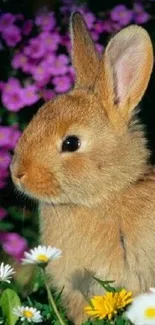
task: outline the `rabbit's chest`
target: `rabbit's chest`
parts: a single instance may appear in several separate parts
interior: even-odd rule
[[[62,257],[51,265],[52,272],[58,279],[74,277],[74,274],[85,268],[98,273],[102,272],[102,277],[106,277],[112,273],[112,267],[114,272],[122,267],[124,251],[122,241],[123,241],[122,234],[120,234],[118,223],[116,219],[107,218],[103,223],[103,218],[96,218],[92,217],[86,213],[82,214],[78,213],[78,215],[63,212],[59,210],[46,211],[48,210],[44,208],[41,212],[43,221],[41,226],[42,240],[44,244],[55,246],[62,250]]]

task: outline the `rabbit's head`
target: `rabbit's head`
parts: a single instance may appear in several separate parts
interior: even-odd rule
[[[11,167],[13,181],[20,190],[42,202],[57,204],[79,204],[88,206],[98,204],[102,200],[123,189],[139,179],[146,169],[146,163],[149,156],[141,128],[134,122],[133,111],[143,95],[148,83],[152,69],[153,61],[153,55],[151,41],[146,31],[139,26],[130,26],[122,30],[111,39],[101,59],[97,53],[82,16],[78,13],[73,13],[71,21],[72,51],[72,60],[76,73],[75,87],[67,93],[57,97],[43,106],[34,117],[22,135],[17,145]]]

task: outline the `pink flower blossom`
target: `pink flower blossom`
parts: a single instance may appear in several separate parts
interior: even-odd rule
[[[105,20],[104,22],[103,20],[102,27],[102,32],[104,32],[111,33],[113,30],[112,21],[110,20]]]
[[[121,5],[121,4],[116,6],[111,10],[110,15],[111,19],[114,21],[119,22],[121,26],[123,26],[127,25],[132,21],[133,17],[133,12],[131,10],[127,9],[125,5]]]
[[[44,100],[46,101],[50,100],[55,96],[55,92],[51,89],[42,89],[41,91],[41,95]]]
[[[0,147],[4,147],[8,149],[14,149],[15,146],[17,142],[19,137],[20,137],[21,133],[19,129],[17,129],[17,126],[0,126]]]
[[[1,240],[2,247],[5,252],[13,257],[18,260],[22,260],[20,259],[23,258],[24,252],[27,248],[27,243],[25,239],[21,236],[19,234],[15,233],[11,232],[13,233],[5,233],[1,234],[0,238]]]
[[[104,31],[104,27],[102,26],[104,26],[104,22],[102,21],[98,21],[94,24],[93,28],[98,34],[102,33]]]
[[[140,24],[142,24],[146,22],[150,19],[150,15],[146,12],[144,10],[143,6],[139,3],[135,3],[134,6],[134,19],[135,23]]]
[[[64,54],[61,54],[56,57],[54,63],[53,61],[53,65],[49,66],[49,70],[50,70],[52,76],[62,75],[67,73],[68,70],[69,58],[68,56]]]
[[[31,73],[30,74],[34,71],[33,70],[37,63],[37,60],[35,59],[30,58],[25,55],[24,53],[20,52],[18,53],[16,53],[13,58],[11,62],[11,64],[14,69],[18,69],[20,68],[23,72],[27,73]]]
[[[43,63],[48,66],[45,67],[51,66],[49,65],[53,65],[54,61],[55,63],[56,55],[53,53],[48,52],[44,60],[44,61],[41,62],[45,62]]]
[[[41,86],[43,86],[47,84],[50,78],[51,74],[49,70],[49,66],[48,62],[44,61],[43,60],[40,64],[35,66],[32,72],[32,76],[35,81]]]
[[[37,102],[39,100],[39,96],[37,91],[37,87],[34,85],[30,85],[26,86],[23,90],[23,98],[25,105],[26,106],[30,106]]]
[[[91,30],[91,35],[93,40],[96,41],[99,39],[99,35],[95,30]]]
[[[76,76],[75,69],[74,70],[73,66],[69,66],[68,69],[68,73],[73,81],[74,81]]]
[[[47,12],[39,14],[36,17],[35,21],[36,25],[40,27],[42,31],[49,31],[53,30],[56,25],[56,20],[53,12]]]
[[[31,33],[33,26],[33,21],[32,20],[28,20],[24,22],[22,29],[22,33],[25,35],[29,35]]]
[[[28,63],[28,59],[26,55],[25,55],[21,52],[17,53],[16,53],[13,58],[11,62],[13,68],[16,69],[22,68]]]
[[[10,13],[4,13],[6,14],[2,14],[0,17],[0,32],[4,32],[5,30],[6,29],[11,25],[13,24],[16,18]]]
[[[11,79],[6,83],[2,93],[2,102],[5,107],[10,111],[18,112],[20,109],[24,107],[23,95],[23,91],[18,80],[14,78]]]
[[[7,210],[3,209],[5,208],[0,208],[0,220],[1,220],[7,216]]]
[[[55,32],[49,33],[51,32],[42,32],[39,37],[40,37],[40,41],[41,41],[45,49],[46,50],[51,51],[49,52],[55,51],[57,50],[60,43],[60,41],[61,39],[59,34]]]
[[[12,133],[12,128],[10,127],[4,126],[0,126],[0,147],[4,147],[10,145]]]
[[[102,47],[104,46],[98,43],[96,43],[95,46],[99,54],[102,54],[103,53],[103,49],[105,49]]]
[[[16,128],[18,127],[13,125],[12,128],[12,138],[11,143],[12,149],[14,149],[20,136],[21,136],[21,131],[18,129]]]
[[[42,41],[41,43],[39,36],[38,38],[34,38],[29,41],[29,45],[28,46],[24,48],[24,53],[31,58],[36,59],[40,59],[44,56],[45,52],[45,46],[44,48]]]
[[[96,19],[96,17],[94,16],[95,15],[90,12],[88,12],[84,14],[84,18],[89,29],[91,29],[93,26]]]
[[[68,76],[56,76],[58,77],[54,77],[53,80],[53,85],[56,87],[54,88],[57,93],[63,93],[68,91],[68,89],[69,91],[72,85],[72,81],[70,77]]]
[[[3,169],[7,169],[9,166],[11,161],[11,157],[8,151],[4,149],[0,149],[0,170],[1,168]]]
[[[20,30],[17,26],[13,25],[9,26],[2,32],[2,34],[3,38],[8,46],[13,47],[17,45],[21,40],[21,34]]]

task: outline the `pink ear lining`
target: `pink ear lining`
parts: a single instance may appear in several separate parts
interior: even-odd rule
[[[136,88],[136,85],[138,81],[138,78],[140,78],[140,72],[142,68],[142,59],[143,61],[142,54],[143,56],[142,48],[139,43],[138,45],[137,45],[133,43],[133,44],[124,51],[120,51],[119,55],[118,55],[116,60],[113,58],[112,66],[114,74],[113,76],[114,78],[114,86],[117,104],[123,102],[131,91]]]

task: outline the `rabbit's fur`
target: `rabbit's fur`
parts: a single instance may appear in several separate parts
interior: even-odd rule
[[[74,88],[68,93],[57,97],[43,106],[34,117],[24,132],[17,145],[11,168],[13,181],[20,190],[39,200],[41,233],[42,243],[62,248],[62,258],[49,264],[48,271],[53,276],[55,285],[60,289],[64,286],[64,301],[68,306],[69,317],[78,325],[83,319],[83,309],[85,302],[83,295],[97,295],[102,293],[102,289],[93,281],[86,269],[91,273],[103,279],[115,280],[117,286],[124,286],[136,294],[155,285],[155,184],[154,177],[147,175],[149,154],[142,128],[138,124],[134,116],[133,111],[143,95],[149,80],[153,64],[153,55],[151,41],[146,31],[140,27],[136,26],[127,27],[112,38],[105,50],[102,58],[98,57],[83,19],[79,13],[72,14],[71,29],[73,49],[72,58],[76,73],[76,80]],[[76,152],[61,152],[62,140],[69,135],[78,135],[82,144]]]

